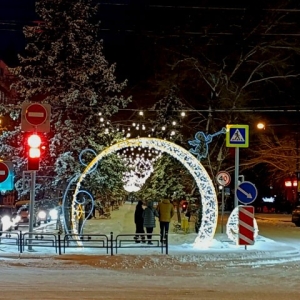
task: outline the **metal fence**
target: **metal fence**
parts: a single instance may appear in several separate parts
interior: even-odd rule
[[[6,252],[9,253],[9,249],[14,250],[20,253],[24,253],[27,247],[30,252],[35,253],[32,249],[34,247],[38,248],[42,251],[49,253],[49,249],[54,250],[56,254],[61,255],[64,253],[70,253],[72,249],[93,249],[95,254],[97,254],[97,250],[105,250],[105,253],[111,255],[118,254],[122,248],[133,248],[159,248],[162,254],[168,254],[168,235],[162,240],[160,234],[138,234],[141,238],[137,241],[136,234],[137,233],[121,234],[114,236],[113,231],[109,235],[101,234],[63,234],[30,232],[22,233],[22,231],[18,232],[10,232],[0,231],[0,251],[2,245],[7,246]]]

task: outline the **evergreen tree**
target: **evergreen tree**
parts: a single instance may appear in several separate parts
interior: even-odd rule
[[[126,85],[126,81],[117,84],[115,75],[116,65],[110,64],[105,58],[103,52],[103,44],[99,35],[99,24],[96,20],[97,7],[93,7],[91,0],[44,0],[36,2],[36,11],[42,21],[36,26],[28,26],[23,29],[27,42],[25,56],[19,56],[20,65],[11,70],[18,80],[13,86],[22,101],[42,102],[51,104],[51,132],[44,138],[49,141],[48,150],[42,159],[40,174],[54,177],[57,185],[59,181],[63,185],[72,175],[80,171],[82,167],[78,160],[79,154],[83,149],[92,148],[97,151],[106,144],[99,145],[104,142],[104,133],[99,124],[99,114],[109,117],[118,111],[118,107],[125,107],[131,98],[126,99],[120,94]],[[116,133],[116,139],[121,138]]]

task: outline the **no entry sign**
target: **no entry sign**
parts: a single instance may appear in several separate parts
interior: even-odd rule
[[[37,103],[33,103],[28,106],[25,115],[25,117],[28,123],[37,126],[43,124],[47,119],[47,111],[45,107],[41,104]]]
[[[9,175],[9,168],[5,163],[1,162],[0,163],[0,183],[5,181],[8,177]]]
[[[50,123],[51,107],[49,104],[43,103],[37,103],[23,102],[22,106],[21,123],[21,129],[22,131],[33,132],[49,132],[50,130]]]

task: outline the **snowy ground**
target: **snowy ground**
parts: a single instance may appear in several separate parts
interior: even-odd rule
[[[299,246],[276,242],[263,236],[259,236],[254,246],[248,246],[246,251],[243,246],[236,246],[228,240],[225,234],[221,234],[219,226],[217,232],[210,249],[194,249],[192,244],[197,234],[170,234],[170,244],[169,255],[160,254],[160,250],[148,248],[122,249],[118,255],[98,255],[92,251],[82,251],[75,254],[65,254],[61,256],[45,253],[43,249],[38,249],[36,253],[25,253],[20,260],[17,255],[10,255],[9,247],[0,247],[0,286],[1,290],[0,299],[154,299],[235,299],[299,299],[300,295],[299,278],[300,271],[299,260]],[[134,205],[126,204],[116,211],[112,211],[112,219],[108,220],[98,219],[92,220],[87,224],[86,232],[94,231],[108,233],[112,231],[116,234],[125,232],[130,233],[134,231],[133,218]],[[278,226],[294,226],[288,221],[291,217],[282,215],[280,218],[259,220],[259,222],[273,222]]]

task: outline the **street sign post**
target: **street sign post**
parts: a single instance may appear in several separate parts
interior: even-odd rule
[[[22,131],[33,132],[49,132],[50,130],[50,121],[51,107],[49,104],[33,103],[25,102],[22,104],[21,125],[21,129]]]
[[[221,171],[217,173],[216,178],[217,183],[221,185],[222,189],[222,205],[221,222],[221,233],[223,233],[223,224],[224,208],[225,204],[224,197],[225,188],[224,187],[230,184],[231,178],[229,173],[225,171]]]
[[[235,189],[236,191],[238,185],[239,167],[239,148],[244,148],[249,147],[249,125],[241,125],[235,124],[237,125],[227,125],[226,128],[226,147],[235,147],[235,171],[234,175],[235,179]],[[235,194],[234,204],[235,207],[238,206],[238,200]]]
[[[243,181],[245,182],[240,183],[237,188],[235,192],[237,199],[242,203],[246,205],[251,203],[254,202],[257,196],[257,190],[254,184],[248,181]]]

